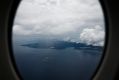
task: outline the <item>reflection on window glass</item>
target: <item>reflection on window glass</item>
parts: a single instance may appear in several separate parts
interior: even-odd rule
[[[14,57],[19,71],[24,80],[90,80],[90,79],[94,73],[99,63],[102,56],[103,48],[104,44],[105,32],[104,17],[101,6],[98,0],[22,0],[18,8],[15,19],[14,18],[13,31],[13,45]]]

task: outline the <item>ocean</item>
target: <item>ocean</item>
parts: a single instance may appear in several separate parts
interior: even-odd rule
[[[102,52],[101,52],[97,50],[77,50],[73,48],[61,49],[47,49],[31,48],[24,46],[22,46],[18,44],[14,44],[13,48],[15,61],[18,69],[21,75],[24,80],[90,80],[95,71],[96,70],[102,56]]]

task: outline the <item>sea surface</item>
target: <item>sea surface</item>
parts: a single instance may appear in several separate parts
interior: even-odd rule
[[[31,48],[24,46],[18,45],[20,44],[16,44],[13,46],[14,52],[14,59],[15,57],[17,67],[21,75],[24,80],[90,80],[95,71],[96,70],[101,58],[102,54],[103,53],[97,50],[77,50],[73,48],[61,49],[47,49]]]

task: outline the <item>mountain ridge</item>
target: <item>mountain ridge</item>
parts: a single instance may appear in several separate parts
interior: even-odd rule
[[[52,40],[41,40],[37,41],[29,43],[22,44],[21,46],[26,46],[27,47],[34,48],[47,49],[60,49],[73,48],[78,50],[82,49],[86,49],[90,50],[88,49],[93,50],[101,50],[104,48],[100,46],[98,46],[88,45],[83,43],[79,43],[66,41]]]

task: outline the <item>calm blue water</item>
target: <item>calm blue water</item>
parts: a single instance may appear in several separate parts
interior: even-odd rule
[[[24,80],[90,80],[91,77],[96,69],[100,60],[102,52],[96,51],[92,50],[94,51],[89,50],[85,51],[81,50],[76,50],[72,48],[64,49],[60,50],[52,49],[41,49],[29,48],[24,46],[14,45],[14,54],[19,71],[22,76]]]

